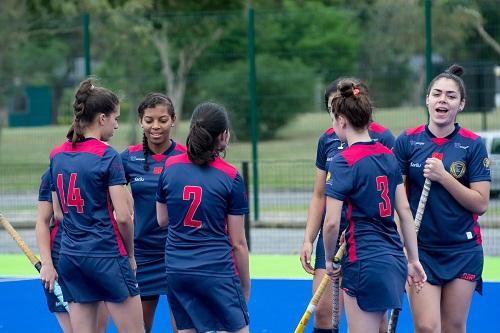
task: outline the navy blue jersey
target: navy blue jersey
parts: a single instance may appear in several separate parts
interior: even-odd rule
[[[329,165],[334,156],[338,153],[343,151],[347,147],[345,143],[342,143],[333,128],[328,128],[319,139],[317,147],[316,164],[317,168],[326,172],[329,170]],[[394,145],[395,139],[390,130],[375,122],[372,122],[369,126],[369,133],[371,138],[375,141],[379,141],[388,148],[392,149]],[[340,227],[340,233],[347,227],[346,214],[346,207],[344,204]]]
[[[187,148],[172,141],[170,147],[162,154],[148,154],[148,160],[149,170],[144,170],[144,156],[142,144],[131,146],[120,154],[121,156],[125,171],[126,180],[130,184],[134,201],[134,246],[136,255],[149,254],[158,254],[162,255],[164,252],[167,230],[159,227],[156,215],[156,205],[155,201],[159,178],[167,158],[185,152]]]
[[[94,138],[89,138],[76,143],[75,147],[68,141],[54,148],[50,155],[50,168],[52,183],[52,190],[57,192],[59,203],[64,214],[61,253],[73,255],[100,257],[123,256],[127,255],[114,215],[113,208],[109,193],[109,186],[126,184],[123,166],[120,156],[114,149],[105,143]]]
[[[347,259],[352,263],[359,259],[364,259],[386,254],[397,255],[404,255],[402,246],[394,219],[394,207],[396,186],[403,182],[397,161],[391,150],[380,143],[372,141],[356,143],[334,157],[329,167],[326,185],[326,195],[347,203],[347,217],[348,225],[346,233],[347,251]]]
[[[425,179],[423,173],[426,159],[434,153],[441,153],[444,168],[465,186],[469,187],[470,183],[491,180],[490,175],[489,162],[485,146],[479,136],[463,128],[456,124],[454,132],[444,138],[437,138],[423,125],[405,131],[398,137],[394,151],[399,162],[403,175],[407,175],[409,194],[409,199],[412,211],[415,215]],[[442,185],[436,182],[431,187],[418,236],[419,247],[434,249],[470,248],[481,244],[481,236],[478,221],[478,216],[462,207]]]
[[[61,244],[61,236],[62,232],[58,220],[52,218],[49,229],[50,235],[50,240],[51,256],[53,261],[58,261],[59,255]],[[51,185],[50,170],[51,169],[47,169],[42,176],[40,185],[39,190],[38,201],[43,201],[52,203]]]
[[[248,213],[248,202],[244,183],[236,168],[219,158],[205,166],[199,166],[191,162],[186,154],[171,157],[166,161],[164,170],[160,176],[156,200],[167,205],[169,221],[166,248],[166,265],[167,273],[179,272],[193,274],[224,277],[238,275],[233,256],[232,246],[227,231],[227,215],[243,215]]]

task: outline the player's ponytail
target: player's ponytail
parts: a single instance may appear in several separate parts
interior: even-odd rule
[[[105,88],[93,86],[90,79],[86,79],[80,83],[80,85],[75,95],[75,99],[73,104],[74,118],[71,126],[67,134],[67,138],[72,141],[73,145],[74,146],[78,140],[82,140],[84,137],[84,129],[91,124],[99,113],[103,113],[107,116],[116,111],[119,104],[118,97],[111,91]]]
[[[333,98],[331,102],[331,111],[335,118],[341,115],[348,119],[352,126],[357,129],[363,129],[367,127],[372,120],[372,104],[368,94],[368,89],[363,85],[351,79],[344,79],[339,81],[337,88],[337,93]]]
[[[197,106],[192,114],[189,133],[186,142],[188,158],[197,165],[204,165],[214,160],[219,154],[225,150],[225,145],[220,142],[219,136],[228,130],[229,126],[229,122],[227,113],[223,106],[213,103],[207,102]]]

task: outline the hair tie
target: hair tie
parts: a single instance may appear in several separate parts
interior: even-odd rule
[[[93,90],[95,88],[94,85],[91,84],[90,89],[91,90]]]
[[[353,95],[355,96],[359,95],[360,91],[360,89],[358,88],[353,88]]]

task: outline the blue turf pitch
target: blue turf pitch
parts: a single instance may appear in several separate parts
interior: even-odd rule
[[[267,280],[253,279],[251,297],[249,307],[252,333],[284,333],[293,332],[311,297],[310,292],[311,280],[283,280],[271,279]],[[44,333],[58,332],[58,327],[54,317],[48,312],[40,281],[36,279],[27,279],[21,280],[0,278],[0,333],[27,333],[31,332]],[[500,283],[484,283],[484,296],[474,295],[473,303],[469,316],[467,332],[472,333],[478,332],[485,333],[500,333]],[[171,332],[168,321],[168,309],[166,299],[162,297],[157,310],[153,332]],[[400,315],[398,327],[398,332],[413,332],[412,325],[407,301]],[[310,322],[306,333],[311,331],[312,323]],[[108,332],[116,332],[112,324]],[[344,324],[340,332],[346,332]]]

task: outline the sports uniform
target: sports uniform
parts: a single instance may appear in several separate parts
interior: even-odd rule
[[[435,182],[431,187],[418,236],[419,257],[427,275],[427,281],[434,285],[442,285],[457,278],[465,279],[471,281],[477,281],[476,290],[482,294],[482,282],[483,254],[481,234],[477,214],[472,213],[459,204],[449,192],[439,183]],[[398,159],[403,174],[407,176],[409,192],[409,199],[412,212],[415,215],[425,179],[423,173],[426,159],[437,153],[442,154],[442,161],[445,169],[463,185],[469,187],[470,183],[484,181],[491,181],[488,156],[484,145],[479,136],[455,123],[455,130],[445,138],[436,138],[425,125],[405,130],[397,139],[394,151]]]
[[[395,193],[397,185],[402,183],[402,177],[396,159],[390,149],[380,143],[372,141],[355,143],[334,157],[329,167],[326,185],[326,195],[346,203],[348,227],[345,236],[347,247],[342,263],[343,279],[340,287],[351,296],[355,297],[360,308],[365,311],[374,312],[381,312],[391,308],[400,308],[407,274],[407,262],[403,252],[403,248],[394,219],[394,211]]]
[[[60,253],[61,234],[62,234],[60,226],[58,220],[52,219],[49,229],[50,237],[51,258],[55,269],[58,271],[59,251]],[[39,188],[38,201],[43,201],[52,203],[51,190],[50,170],[49,169],[42,174],[40,186]],[[67,312],[64,306],[57,298],[54,293],[43,287],[45,293],[48,307],[50,312]],[[59,282],[61,279],[59,277]]]
[[[77,142],[75,147],[68,141],[54,148],[50,155],[50,169],[52,181],[52,191],[56,191],[60,205],[64,215],[59,266],[59,274],[63,277],[61,287],[68,301],[82,303],[102,301],[120,302],[139,293],[137,283],[129,263],[126,250],[113,213],[113,208],[108,189],[109,186],[126,184],[123,167],[120,156],[114,149],[103,142],[94,138],[88,138]]]
[[[158,185],[158,181],[166,159],[172,156],[180,154],[186,151],[185,147],[172,141],[170,147],[162,154],[147,154],[149,169],[144,171],[144,162],[143,144],[131,146],[121,153],[126,179],[130,185],[134,201],[134,245],[137,268],[136,276],[142,299],[167,293],[165,273],[165,246],[167,230],[159,227],[156,215],[155,199]]]
[[[329,164],[335,155],[343,151],[347,146],[346,144],[341,142],[333,128],[329,128],[319,139],[317,147],[316,166],[317,168],[326,172],[328,171]],[[394,145],[395,139],[390,130],[375,122],[369,124],[369,136],[375,141],[379,141],[388,148],[392,148]],[[323,242],[323,223],[322,221],[315,252],[315,260],[314,269],[325,269],[325,258]],[[339,236],[340,239],[340,233],[344,230],[347,225],[347,222],[345,216],[346,211],[344,206],[341,220]]]
[[[227,215],[243,215],[248,213],[248,203],[243,180],[235,168],[218,157],[206,166],[199,166],[191,162],[186,153],[168,158],[159,182],[156,200],[167,205],[169,219],[167,241],[165,251],[168,288],[168,300],[176,321],[178,329],[195,328],[199,331],[236,331],[248,325],[249,321],[247,306],[244,299],[238,272],[235,264],[231,242],[227,232]]]

